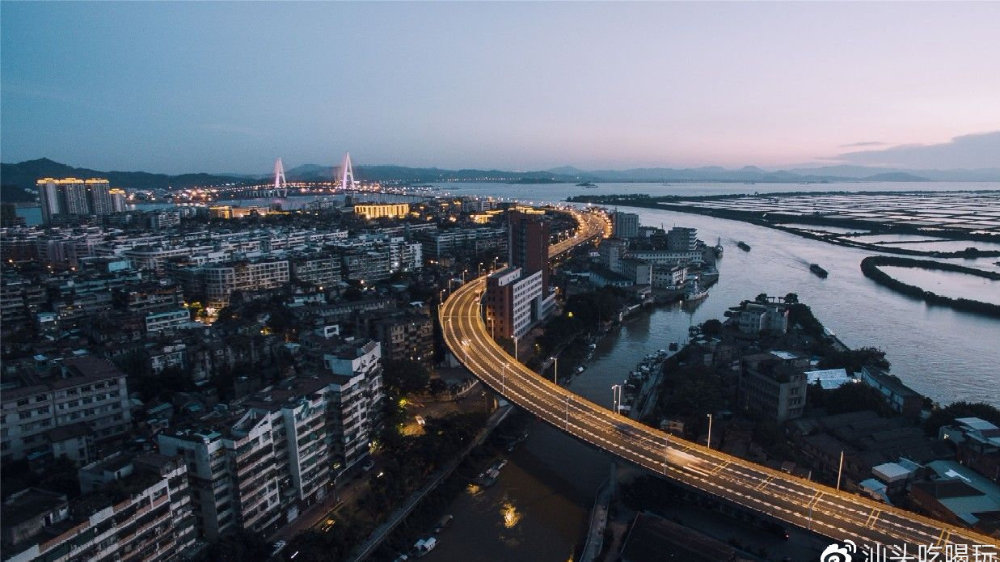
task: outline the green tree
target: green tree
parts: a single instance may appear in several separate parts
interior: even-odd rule
[[[721,321],[717,319],[709,319],[703,323],[702,327],[702,331],[704,335],[711,337],[721,334],[723,326]]]
[[[430,380],[430,375],[426,367],[421,363],[410,360],[402,360],[398,361],[390,361],[385,364],[383,372],[383,380],[386,385],[403,395],[423,391],[427,388]]]
[[[961,401],[933,410],[928,418],[924,423],[925,432],[929,435],[937,436],[940,427],[952,424],[956,418],[971,417],[977,417],[1000,427],[1000,409],[985,403],[973,403]]]
[[[202,559],[207,561],[230,562],[241,562],[249,560],[267,560],[271,553],[271,548],[261,535],[245,530],[241,530],[224,535],[209,545],[203,552]]]

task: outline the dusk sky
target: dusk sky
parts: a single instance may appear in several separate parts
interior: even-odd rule
[[[166,2],[74,3],[0,2],[0,149],[4,163],[46,157],[72,165],[103,170],[266,173],[281,156],[287,168],[307,163],[334,165],[350,150],[355,164],[534,170],[570,165],[586,169],[702,165],[780,167],[850,163],[918,168],[1000,168],[1000,3],[574,3],[170,3]]]

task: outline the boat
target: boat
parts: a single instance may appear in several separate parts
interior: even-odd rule
[[[697,279],[693,279],[690,283],[688,289],[685,293],[683,298],[684,302],[689,303],[703,299],[708,296],[708,291],[700,287]]]
[[[594,188],[599,187],[595,184],[591,182],[581,182],[575,185],[579,186],[577,187]]]
[[[821,278],[825,278],[828,276],[828,272],[818,264],[814,263],[809,266],[811,272]]]
[[[751,248],[749,245],[742,241],[738,241],[737,245],[740,249],[744,251],[749,252]]]
[[[707,290],[702,290],[695,292],[689,292],[685,294],[684,299],[685,302],[692,302],[700,300],[705,298],[709,295]]]

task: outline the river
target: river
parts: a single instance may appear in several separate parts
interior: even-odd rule
[[[718,265],[721,279],[702,303],[690,312],[676,306],[658,308],[625,323],[600,342],[591,365],[569,385],[576,393],[610,408],[613,384],[619,383],[646,354],[668,346],[670,342],[683,342],[690,325],[721,316],[727,308],[763,292],[778,296],[794,291],[843,342],[851,347],[872,346],[885,350],[893,372],[914,389],[943,404],[959,400],[984,401],[1000,407],[1000,321],[923,303],[891,292],[861,275],[860,260],[873,252],[841,247],[737,221],[651,209],[622,209],[639,214],[641,225],[695,227],[705,242],[721,240],[726,250]],[[425,558],[430,562],[473,559],[486,561],[567,560],[583,539],[595,490],[606,477],[610,458],[538,422],[531,425],[529,439],[513,453],[497,484],[476,494],[462,494],[450,508],[456,523],[442,535],[438,548]],[[737,192],[802,191],[924,190],[947,191],[998,189],[997,184],[851,184],[796,185],[678,185],[680,191],[710,194],[727,189]],[[663,192],[672,187],[642,184],[603,187],[595,190],[563,185],[530,187],[538,201],[559,200],[574,194]],[[441,184],[441,189],[457,194],[520,198],[529,188],[521,185],[495,186]],[[991,260],[954,260],[983,269],[1000,270]],[[809,272],[809,263],[820,263],[830,274],[823,280]],[[752,247],[745,253],[735,246],[740,239]]]

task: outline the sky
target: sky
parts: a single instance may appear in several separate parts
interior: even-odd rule
[[[287,170],[302,164],[336,165],[349,150],[356,166],[387,164],[424,167],[535,170],[569,165],[589,170],[642,167],[759,166],[767,168],[846,164],[919,168],[1000,168],[1000,3],[738,2],[663,3],[319,2],[16,2],[0,1],[0,153],[5,163],[44,157],[93,169],[161,172],[266,173],[281,156]]]

